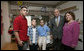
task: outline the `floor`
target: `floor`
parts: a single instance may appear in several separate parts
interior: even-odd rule
[[[7,43],[6,46],[1,49],[2,50],[18,50],[17,45],[15,42],[10,42],[12,43]]]
[[[5,47],[1,48],[1,50],[18,50],[17,45],[14,40],[13,42],[9,43],[7,43]],[[75,49],[76,50],[83,50],[83,43],[82,41],[81,43],[79,40],[78,45]],[[80,35],[79,38],[82,39],[83,42],[83,37],[83,36],[84,35]]]

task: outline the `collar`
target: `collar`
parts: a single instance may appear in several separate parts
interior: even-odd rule
[[[60,14],[58,17],[54,16],[56,17],[54,18],[60,18]]]
[[[23,19],[27,19],[21,15],[18,15]]]
[[[31,29],[32,28],[36,28],[36,26],[34,27],[31,25]]]
[[[44,24],[45,25],[41,26],[39,27],[44,27],[46,25]]]

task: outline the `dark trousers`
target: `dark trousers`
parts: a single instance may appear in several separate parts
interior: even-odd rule
[[[21,46],[17,45],[18,49],[19,50],[23,50],[23,46]]]
[[[62,44],[61,39],[55,38],[57,39],[53,39],[53,47],[54,49],[52,50],[63,50],[62,46],[63,48]]]
[[[21,46],[18,44],[17,43],[18,50],[26,50],[28,47],[28,41],[23,41],[23,46]]]
[[[37,50],[38,49],[38,45],[34,44],[33,44],[31,45],[30,46],[30,50]]]
[[[64,50],[74,50],[74,48],[67,46],[63,44],[62,43]]]

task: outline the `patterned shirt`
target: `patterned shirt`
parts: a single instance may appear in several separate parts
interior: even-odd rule
[[[27,21],[25,17],[24,19],[22,15],[18,15],[20,16],[16,17],[13,23],[13,31],[18,31],[19,36],[20,38],[20,40],[25,41],[26,41],[30,38],[27,36]],[[17,38],[16,41],[17,43]]]
[[[28,27],[27,37],[28,35],[30,38],[30,40],[33,44],[33,27],[32,26]],[[35,40],[35,44],[37,44],[38,36],[37,28],[36,26],[36,31]]]

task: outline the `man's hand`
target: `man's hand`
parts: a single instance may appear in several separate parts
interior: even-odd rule
[[[29,36],[29,44],[31,45],[32,42],[31,41]]]
[[[29,44],[31,45],[32,42],[30,40]]]
[[[22,46],[23,46],[23,41],[21,41],[19,37],[19,33],[16,31],[14,31],[14,34],[17,40],[19,45]]]
[[[37,43],[39,43],[39,40],[37,40]]]
[[[23,46],[23,41],[18,41],[18,44],[21,46]]]
[[[50,35],[50,38],[53,39],[53,35]]]

